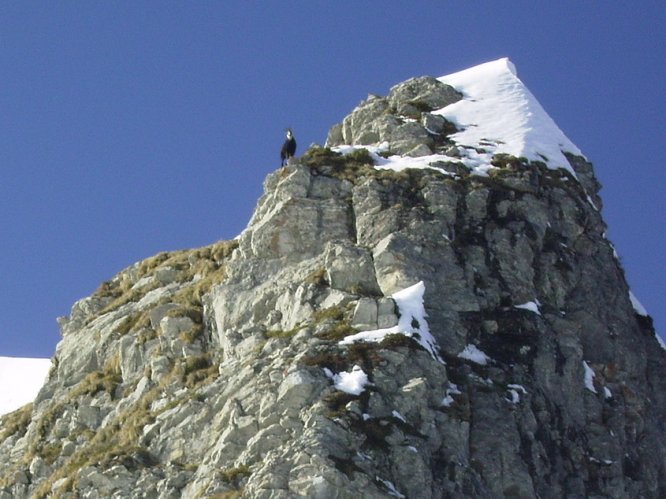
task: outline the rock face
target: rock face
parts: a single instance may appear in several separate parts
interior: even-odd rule
[[[447,134],[456,130],[455,126],[444,118],[429,112],[447,106],[461,99],[462,95],[450,86],[432,77],[412,78],[393,87],[386,98],[373,95],[363,102],[348,116],[344,119],[343,123],[332,128],[327,139],[327,146],[334,146],[344,144],[357,145],[387,142],[390,151],[395,154],[402,154],[410,156],[425,156],[451,145],[445,140]]]
[[[395,172],[374,169],[367,154],[338,155],[324,148],[315,148],[268,177],[251,222],[238,239],[199,249],[162,254],[131,266],[74,306],[70,316],[61,320],[62,339],[54,356],[52,372],[34,404],[3,418],[0,436],[0,498],[23,497],[378,497],[663,497],[666,493],[666,380],[666,354],[659,345],[649,318],[634,311],[624,274],[605,235],[592,168],[582,157],[569,157],[578,177],[515,158],[499,158],[488,176],[430,169]],[[391,136],[401,151],[446,142],[447,126],[423,109],[440,107],[457,94],[428,79],[395,86],[389,97],[367,100],[328,135],[350,143]],[[393,123],[389,108],[401,115],[424,113],[419,122]],[[409,145],[395,139],[406,124],[424,128],[409,134]]]

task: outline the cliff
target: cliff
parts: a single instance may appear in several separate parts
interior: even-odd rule
[[[327,147],[314,147],[265,179],[264,192],[245,231],[236,239],[197,249],[160,254],[127,268],[73,307],[69,317],[60,319],[62,334],[47,381],[33,404],[3,418],[0,446],[0,497],[419,497],[660,497],[666,494],[666,384],[662,377],[666,360],[649,318],[633,299],[605,230],[593,167],[563,135],[520,82],[510,62],[503,60],[449,77],[412,79],[393,88],[388,97],[371,96],[329,133]]]

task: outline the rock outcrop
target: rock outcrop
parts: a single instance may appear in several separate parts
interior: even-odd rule
[[[329,132],[326,145],[333,146],[344,144],[359,145],[385,142],[389,144],[391,153],[412,156],[425,156],[441,150],[450,145],[445,139],[447,134],[456,130],[455,126],[444,118],[430,112],[456,102],[462,98],[461,94],[450,86],[432,77],[421,77],[411,79],[393,87],[387,97],[371,95],[338,125],[334,126]]]
[[[52,372],[34,404],[3,418],[0,439],[0,497],[320,497],[663,497],[666,493],[666,380],[666,354],[657,342],[650,318],[635,311],[622,270],[607,239],[591,165],[581,157],[568,157],[576,174],[519,158],[499,157],[487,176],[434,168],[396,172],[374,169],[371,156],[362,149],[346,156],[317,147],[266,178],[262,197],[246,230],[238,239],[195,250],[161,254],[126,269],[73,307],[70,316],[61,320],[62,339],[54,356]],[[389,97],[367,100],[328,135],[331,144],[391,141],[403,155],[422,145],[431,152],[444,145],[455,128],[429,113],[460,97],[456,92],[425,77],[394,88]]]

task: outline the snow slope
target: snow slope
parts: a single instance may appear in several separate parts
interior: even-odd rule
[[[468,148],[482,148],[489,152],[488,160],[493,154],[504,153],[533,160],[545,161],[551,168],[564,168],[573,171],[562,151],[570,152],[576,155],[582,155],[581,151],[566,137],[532,94],[517,76],[516,68],[507,57],[439,78],[443,82],[452,86],[463,93],[463,99],[436,112],[464,129],[450,138],[459,145]],[[474,155],[469,166],[476,166]]]
[[[394,156],[383,158],[378,153],[388,150],[389,144],[385,143],[373,146],[361,146],[373,153],[376,167],[382,169],[402,170],[408,168],[431,168],[430,163],[438,161],[460,162],[472,169],[472,173],[483,175],[492,167],[490,163],[493,155],[503,153],[536,161],[541,161],[553,169],[564,168],[576,176],[563,151],[582,156],[581,151],[566,137],[532,94],[517,76],[516,68],[508,58],[503,58],[438,78],[463,94],[463,99],[442,109],[432,111],[455,124],[461,131],[448,137],[457,145],[457,153],[452,156],[437,154],[422,157]],[[333,149],[344,154],[352,151],[360,146],[340,146]]]
[[[34,400],[42,386],[45,380],[51,365],[50,359],[0,357],[0,415],[11,412]]]

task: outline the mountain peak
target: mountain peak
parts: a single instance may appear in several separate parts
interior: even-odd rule
[[[337,151],[345,153],[362,146],[375,154],[375,163],[378,168],[397,170],[408,168],[441,168],[444,164],[457,165],[479,175],[485,175],[494,167],[493,160],[497,155],[506,155],[544,164],[551,169],[564,169],[577,176],[566,155],[582,156],[581,151],[559,128],[534,96],[518,77],[515,65],[506,57],[438,78],[427,77],[414,78],[394,86],[386,98],[376,96],[363,102],[328,134],[327,146],[336,146]]]
[[[48,377],[33,404],[0,418],[0,497],[423,497],[664,497],[666,492],[664,416],[666,409],[666,352],[659,347],[650,318],[631,294],[595,200],[598,187],[591,166],[563,136],[520,81],[507,58],[446,77],[416,77],[394,86],[387,97],[370,97],[330,132],[328,142],[347,155],[316,146],[268,176],[250,223],[237,239],[197,249],[159,254],[127,268],[77,304],[59,322],[62,334]]]
[[[460,147],[468,150],[486,149],[485,153],[478,154],[471,153],[466,164],[472,167],[478,167],[487,162],[487,156],[501,153],[536,161],[544,161],[550,168],[564,168],[574,173],[563,152],[581,156],[581,151],[563,133],[534,96],[518,77],[515,65],[506,57],[438,78],[463,93],[463,99],[435,112],[456,124],[462,130],[450,137]]]

